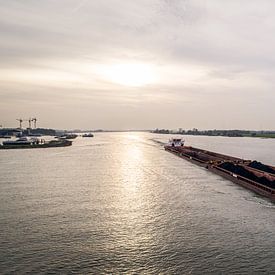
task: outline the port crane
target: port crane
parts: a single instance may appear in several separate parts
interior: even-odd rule
[[[15,120],[19,121],[20,125],[20,129],[22,129],[22,124],[25,120],[26,121],[29,123],[29,129],[31,129],[32,123],[33,121],[34,123],[34,128],[36,128],[36,126],[37,118],[33,118],[25,119],[20,118]]]
[[[32,118],[32,120],[34,123],[34,129],[36,129],[36,126],[37,118]]]
[[[16,119],[18,122],[19,120],[20,125],[20,129],[22,129],[22,122],[24,121],[21,117],[20,119]]]
[[[32,119],[30,117],[27,121],[29,122],[29,129],[31,129],[31,125]]]

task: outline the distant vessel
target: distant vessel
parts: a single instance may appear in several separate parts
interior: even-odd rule
[[[217,174],[259,194],[267,197],[271,199],[271,201],[275,202],[275,167],[263,164],[256,161],[246,160],[197,148],[188,146],[179,146],[180,142],[175,143],[175,139],[171,139],[173,140],[166,145],[164,149],[178,156],[191,162],[204,167],[212,172]]]
[[[184,145],[184,140],[183,140],[180,138],[171,138],[168,143],[168,146],[177,147],[185,146]]]
[[[42,135],[42,134],[31,133],[29,134],[28,135],[28,136],[39,137],[43,136]]]
[[[75,134],[67,134],[63,135],[57,138],[64,139],[74,139],[79,135]]]
[[[95,136],[91,133],[87,133],[89,134],[83,134],[82,137],[93,137]]]

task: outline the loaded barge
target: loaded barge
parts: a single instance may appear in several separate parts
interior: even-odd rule
[[[165,150],[191,162],[201,166],[227,179],[259,194],[269,198],[273,202],[275,202],[275,167],[263,164],[256,161],[246,160],[226,155],[205,150],[189,146],[185,146],[183,141],[180,139],[171,139],[167,145],[165,145]]]
[[[34,138],[29,139],[25,137],[22,137],[16,140],[3,141],[3,145],[0,145],[0,149],[25,149],[42,148],[61,147],[65,147],[70,146],[72,145],[72,141],[64,139],[53,140],[46,142],[45,140]]]

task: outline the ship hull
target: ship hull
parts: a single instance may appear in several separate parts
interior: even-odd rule
[[[61,147],[65,147],[70,146],[72,145],[72,141],[68,140],[59,140],[61,141],[47,142],[49,143],[35,144],[17,144],[13,145],[13,144],[6,145],[2,145],[1,144],[0,149],[33,149],[44,148]]]
[[[165,146],[165,150],[193,163],[200,166],[205,168],[214,173],[243,187],[268,198],[275,204],[275,189],[269,186],[264,185],[261,183],[231,172],[220,167],[219,166],[221,163],[228,162],[232,163],[253,171],[254,174],[260,173],[264,175],[268,174],[272,179],[275,179],[275,175],[269,174],[262,171],[258,171],[257,169],[253,169],[248,166],[251,161],[249,160],[244,160],[237,158],[217,153],[196,148],[188,147],[176,148],[169,146]],[[205,158],[209,157],[209,160],[204,159],[204,160],[188,155],[187,152],[190,154],[190,152],[200,152]],[[274,169],[275,172],[275,167],[268,166]]]

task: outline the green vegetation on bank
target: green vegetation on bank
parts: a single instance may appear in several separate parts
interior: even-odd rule
[[[249,135],[245,135],[245,133],[243,136],[251,137],[266,138],[275,138],[275,133],[253,133]]]
[[[239,137],[247,137],[268,138],[275,138],[275,131],[264,131],[244,130],[199,130],[195,128],[191,130],[185,130],[181,129],[177,130],[161,129],[157,129],[152,131],[153,133],[168,134],[174,134],[189,135],[193,135],[214,136],[218,136]]]

